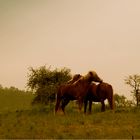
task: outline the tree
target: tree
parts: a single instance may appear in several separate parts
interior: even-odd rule
[[[134,98],[136,101],[137,107],[140,101],[140,75],[136,74],[135,75],[131,75],[125,78],[124,81],[125,79],[125,84],[129,85],[132,89],[131,93],[133,93]]]
[[[126,97],[122,95],[114,94],[114,98],[115,104],[117,107],[124,107],[125,105],[125,103]]]
[[[114,94],[114,99],[116,107],[129,107],[133,106],[133,102],[131,100],[127,100],[127,98],[123,95]]]
[[[51,67],[46,68],[46,66],[42,66],[36,69],[35,69],[31,67],[29,69],[30,73],[29,71],[28,76],[27,87],[31,89],[36,95],[33,101],[33,104],[36,103],[49,104],[47,103],[51,102],[55,100],[55,95],[57,91],[58,86],[63,83],[64,83],[70,79],[71,78],[70,69],[65,68],[59,69],[61,70],[55,69],[56,70],[51,70]]]

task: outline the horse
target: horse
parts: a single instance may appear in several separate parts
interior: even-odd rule
[[[77,81],[71,84],[66,84],[62,86],[58,89],[56,102],[55,109],[55,113],[57,112],[60,105],[61,100],[62,102],[61,108],[64,114],[65,114],[65,107],[69,102],[71,100],[77,100],[79,104],[79,110],[81,110],[83,101],[84,101],[84,97],[85,97],[89,87],[92,81],[98,82],[102,82],[102,79],[98,76],[96,72],[92,71],[89,71],[85,76],[81,76]]]
[[[68,84],[72,84],[78,80],[83,76],[79,74],[75,74],[72,78],[72,79],[68,81],[64,84],[63,84],[58,87],[58,91],[56,92],[61,93],[62,90],[63,92],[63,88]],[[55,109],[56,111],[57,113],[57,111],[60,107],[60,104],[61,100],[59,100],[59,97],[56,97],[57,101]],[[57,94],[57,96],[58,96],[58,95]]]
[[[105,105],[104,101],[107,99],[109,103],[111,111],[112,110],[114,109],[114,103],[113,94],[113,90],[112,85],[111,85],[107,83],[103,82],[97,85],[95,83],[91,83],[91,84],[87,93],[87,96],[85,97],[84,104],[84,113],[86,113],[86,111],[88,100],[89,102],[89,113],[91,113],[92,107],[92,101],[97,102],[101,102],[102,106],[101,105],[101,110],[102,112],[105,111]]]

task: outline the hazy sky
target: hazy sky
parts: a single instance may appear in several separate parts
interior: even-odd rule
[[[124,94],[125,96],[130,95],[128,86],[124,84],[124,77],[133,74],[140,74],[140,66],[139,62],[140,58],[140,0],[0,0],[0,84],[4,86],[15,86],[21,89],[24,89],[27,81],[28,66],[37,67],[45,65],[50,66],[53,68],[61,68],[66,67],[71,69],[72,74],[77,73],[85,74],[90,70],[95,70],[104,81],[113,85],[115,93]]]

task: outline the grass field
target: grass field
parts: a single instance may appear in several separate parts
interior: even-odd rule
[[[32,100],[34,96],[35,95],[30,94],[26,94],[12,93],[0,93],[0,113],[7,112],[7,111],[11,111],[23,109],[26,110],[24,109],[29,109]]]
[[[100,111],[99,106],[94,107],[93,113],[90,115],[85,115],[77,111],[76,104],[72,103],[66,107],[66,115],[56,114],[55,116],[53,111],[54,105],[46,107],[40,106],[30,107],[30,103],[34,95],[12,95],[6,96],[0,95],[0,138],[12,139],[19,138],[29,138],[33,139],[34,138],[59,139],[64,138],[64,139],[68,138],[72,139],[77,138],[82,139],[86,138],[87,139],[91,138],[94,139],[107,139],[111,138],[118,139],[132,139],[132,136],[137,139],[140,139],[140,108],[123,108],[117,109],[113,112],[108,110],[102,113]]]

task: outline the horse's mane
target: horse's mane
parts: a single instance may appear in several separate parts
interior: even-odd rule
[[[82,76],[82,74],[79,79],[72,84],[77,84],[83,81],[85,81],[89,80],[91,76],[93,76],[97,77],[97,73],[94,71],[89,71],[86,75]]]
[[[94,77],[98,77],[97,73],[94,71],[90,71],[84,76],[82,77],[86,80],[88,80],[91,76]]]
[[[73,78],[66,83],[68,84],[72,84],[78,80],[82,77],[80,74],[76,74],[72,77]]]

